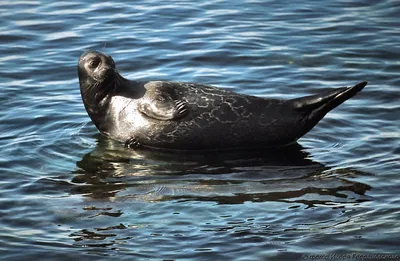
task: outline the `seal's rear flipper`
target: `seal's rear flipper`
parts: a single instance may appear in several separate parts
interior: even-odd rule
[[[353,96],[364,88],[367,84],[367,82],[361,82],[352,87],[345,87],[332,90],[325,93],[294,99],[290,100],[294,109],[297,111],[304,113],[307,117],[304,133],[308,132],[311,128],[315,126],[328,112],[336,107]]]

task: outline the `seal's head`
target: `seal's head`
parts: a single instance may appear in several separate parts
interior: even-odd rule
[[[81,87],[85,86],[89,86],[98,85],[104,82],[109,78],[113,78],[112,75],[116,73],[115,63],[111,56],[106,55],[100,52],[91,50],[83,53],[80,57],[78,63],[78,71],[79,79]]]

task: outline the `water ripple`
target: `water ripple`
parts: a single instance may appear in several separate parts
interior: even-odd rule
[[[0,96],[0,141],[1,151],[0,212],[1,218],[0,246],[3,260],[25,260],[118,259],[137,259],[262,260],[266,259],[297,260],[304,254],[360,252],[365,253],[397,253],[399,186],[396,174],[400,172],[399,91],[398,4],[394,1],[335,1],[322,4],[313,0],[290,4],[280,1],[241,0],[234,3],[225,0],[211,1],[138,1],[133,3],[72,1],[68,2],[28,1],[0,1],[0,78],[2,89]],[[332,87],[348,86],[364,80],[370,82],[362,92],[330,113],[309,133],[300,140],[300,147],[292,151],[265,153],[190,155],[129,151],[116,142],[101,137],[87,115],[81,100],[76,71],[77,59],[85,49],[99,49],[113,56],[121,73],[131,79],[158,79],[201,82],[263,97],[293,98],[316,93]]]

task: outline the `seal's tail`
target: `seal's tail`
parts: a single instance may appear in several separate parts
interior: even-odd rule
[[[338,88],[324,93],[310,96],[298,98],[290,100],[294,109],[295,110],[304,113],[307,117],[305,129],[305,133],[315,126],[327,113],[353,96],[364,88],[368,83],[364,81],[357,84],[355,86],[349,87]]]

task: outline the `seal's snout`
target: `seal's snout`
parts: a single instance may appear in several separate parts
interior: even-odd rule
[[[111,70],[111,67],[109,66],[102,66],[104,67],[100,68],[100,72],[104,74],[108,74]]]
[[[112,66],[105,65],[98,68],[97,73],[95,73],[95,78],[99,81],[103,81],[105,80],[112,74],[113,70],[111,67]]]

